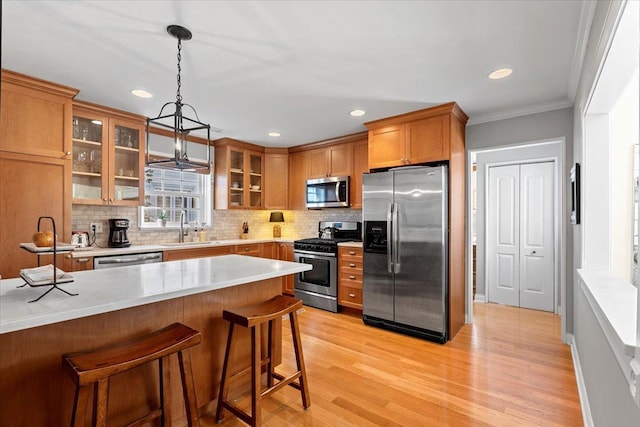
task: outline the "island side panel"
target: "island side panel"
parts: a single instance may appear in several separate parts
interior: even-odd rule
[[[192,361],[198,406],[205,410],[211,409],[211,400],[216,399],[228,328],[228,324],[222,318],[222,310],[263,301],[281,293],[281,278],[275,278],[112,312],[9,333],[0,335],[0,425],[69,425],[73,403],[74,383],[62,369],[62,354],[98,348],[146,334],[175,322],[181,322],[202,332],[202,343],[190,349]],[[122,425],[156,407],[159,403],[157,365],[153,363],[113,377],[110,386],[109,425]],[[172,357],[171,365],[172,371],[171,385],[173,398],[172,413],[174,421],[184,421],[185,416],[179,372],[176,357]]]

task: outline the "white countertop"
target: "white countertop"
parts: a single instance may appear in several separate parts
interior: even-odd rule
[[[98,270],[74,272],[74,282],[58,285],[63,289],[80,295],[70,296],[55,289],[39,301],[31,303],[27,302],[43,294],[50,287],[16,288],[25,282],[21,278],[0,280],[0,334],[104,313],[151,303],[297,273],[312,269],[308,264],[274,260],[240,255],[220,256]]]
[[[338,246],[345,247],[351,247],[362,248],[363,243],[361,241],[359,242],[344,242],[338,243]]]
[[[631,357],[635,356],[636,342],[637,288],[619,277],[606,271],[579,269],[578,273],[587,292],[587,298],[600,322],[607,337],[612,339],[612,345],[621,347],[624,354]]]
[[[107,256],[129,254],[143,253],[164,251],[188,249],[202,247],[229,246],[260,243],[280,242],[293,243],[293,239],[272,239],[241,239],[217,240],[202,242],[165,243],[150,245],[134,245],[124,248],[102,248],[96,247],[77,249],[71,252],[73,258],[78,258],[100,256]]]

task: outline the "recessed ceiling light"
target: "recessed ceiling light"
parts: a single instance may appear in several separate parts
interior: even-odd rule
[[[138,97],[145,98],[152,98],[153,96],[152,94],[144,90],[140,89],[132,89],[131,92],[134,95]]]
[[[271,137],[279,137],[282,135],[278,132],[270,132],[267,134]]]
[[[349,114],[354,117],[359,117],[364,115],[367,113],[363,110],[359,109],[355,109],[351,111],[350,112]]]
[[[500,79],[507,77],[512,74],[513,70],[509,68],[502,68],[494,71],[490,73],[488,77],[491,79],[495,80]]]

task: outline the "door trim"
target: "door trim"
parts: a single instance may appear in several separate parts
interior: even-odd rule
[[[566,314],[567,306],[566,283],[566,238],[567,220],[563,214],[565,210],[566,189],[565,176],[565,154],[566,141],[564,137],[526,142],[467,151],[467,285],[467,323],[471,323],[473,319],[473,276],[472,263],[473,239],[472,230],[473,226],[472,205],[472,168],[478,156],[483,157],[482,168],[478,164],[477,173],[478,182],[482,173],[484,186],[477,188],[478,214],[482,208],[483,219],[486,218],[485,205],[484,201],[488,190],[488,167],[493,166],[526,163],[536,163],[542,161],[554,161],[554,171],[557,178],[554,190],[554,283],[554,290],[555,300],[560,302],[554,306],[555,313],[561,315],[561,335],[563,342],[566,342]],[[477,258],[478,264],[486,262],[487,243],[486,238],[486,219],[484,224],[478,223],[476,229],[478,235]],[[487,266],[483,264],[483,284],[486,283]],[[482,301],[485,294],[482,294],[476,301]],[[540,150],[550,154],[541,154]],[[501,158],[509,158],[500,162]]]

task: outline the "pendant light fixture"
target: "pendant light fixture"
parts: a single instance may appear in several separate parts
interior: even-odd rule
[[[191,40],[192,34],[187,28],[177,25],[171,25],[167,27],[167,32],[178,40],[177,57],[177,88],[176,101],[165,103],[157,117],[147,119],[146,134],[147,138],[146,161],[147,166],[196,172],[208,174],[210,170],[210,125],[201,122],[194,107],[182,102],[181,89],[181,58],[182,40]],[[149,145],[150,127],[158,127],[170,130],[173,134],[173,145],[174,157],[169,159],[165,158],[158,159],[150,154]],[[187,136],[192,132],[206,130],[207,159],[206,163],[189,160],[187,149],[188,145]],[[193,112],[195,119],[187,117],[183,113],[184,107],[189,107]],[[170,105],[175,105],[175,112],[166,115],[163,110]]]

